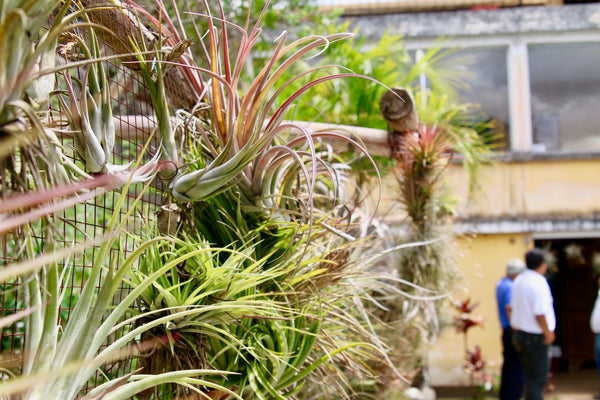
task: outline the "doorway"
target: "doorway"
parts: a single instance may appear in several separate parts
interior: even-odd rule
[[[549,265],[548,280],[552,291],[557,322],[555,345],[560,347],[558,363],[556,368],[560,371],[595,368],[594,336],[590,329],[589,320],[598,291],[597,281],[596,277],[600,271],[600,238],[574,238],[568,239],[536,240],[534,245],[549,251],[553,256],[553,265]]]

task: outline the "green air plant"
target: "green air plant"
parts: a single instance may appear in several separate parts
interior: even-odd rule
[[[32,185],[38,188],[67,181],[70,175],[64,165],[62,155],[53,141],[53,132],[46,128],[40,121],[48,103],[50,94],[54,87],[54,55],[58,36],[73,19],[65,17],[69,6],[58,1],[22,1],[3,2],[0,6],[0,50],[4,55],[0,63],[0,130],[2,134],[0,140],[0,166],[3,172],[0,181],[1,192],[4,197],[14,191],[30,190]],[[56,15],[51,24],[48,22],[51,15]],[[39,39],[32,42],[32,38]]]
[[[16,273],[28,277],[25,290],[26,308],[30,314],[26,316],[27,331],[22,376],[2,385],[0,391],[2,395],[21,392],[24,399],[45,399],[50,398],[75,399],[97,368],[104,364],[135,353],[135,349],[123,352],[128,344],[152,325],[129,332],[102,349],[108,337],[122,324],[129,325],[132,321],[123,321],[129,308],[141,292],[172,267],[170,263],[157,271],[133,290],[117,305],[113,306],[113,297],[122,284],[129,270],[146,249],[158,242],[170,240],[159,236],[141,244],[127,256],[123,256],[117,265],[117,258],[107,264],[108,253],[119,241],[119,235],[143,194],[143,189],[124,216],[115,213],[108,224],[107,235],[95,253],[94,263],[83,289],[69,318],[63,327],[57,325],[59,309],[64,292],[61,284],[68,272],[68,261],[61,266],[58,261],[72,252],[55,251],[55,241],[48,239],[45,246],[50,255],[18,266],[27,268]],[[185,385],[192,383],[229,392],[225,389],[195,377],[215,374],[224,375],[227,371],[203,370],[197,369],[193,371],[176,371],[153,376],[142,376],[131,373],[101,385],[90,392],[87,398],[125,399],[157,384],[178,382]],[[25,253],[31,258],[36,254],[31,237],[25,235]],[[115,210],[121,209],[130,185],[126,184]],[[180,316],[176,314],[159,322],[165,323]],[[35,272],[41,268],[43,272],[39,275]],[[5,275],[3,280],[11,276]]]
[[[60,7],[61,1],[55,0],[38,1],[30,0],[4,1],[0,7],[0,49],[3,55],[0,65],[0,127],[4,128],[13,121],[20,116],[18,111],[26,107],[27,103],[22,102],[25,91],[29,88],[37,104],[46,101],[50,91],[54,89],[53,79],[43,80],[39,74],[40,68],[53,67],[53,62],[52,58],[56,44],[56,39],[62,28],[60,23],[53,23],[44,35],[43,30],[50,17]],[[64,16],[68,8],[67,4],[58,11],[58,16]],[[35,38],[42,35],[40,40],[32,44],[31,38]]]
[[[157,337],[178,336],[173,346],[183,348],[177,350],[173,349],[163,356],[156,354],[145,363],[145,370],[155,373],[189,366],[208,365],[204,354],[206,337],[214,335],[218,338],[219,332],[211,332],[211,324],[224,323],[238,320],[242,314],[250,315],[262,313],[266,316],[273,316],[273,311],[264,306],[264,302],[257,300],[252,290],[263,282],[273,279],[272,274],[268,273],[261,274],[263,261],[252,259],[253,248],[240,251],[232,249],[211,246],[200,238],[185,238],[166,243],[158,243],[146,251],[137,268],[132,270],[131,279],[133,287],[143,284],[146,279],[166,264],[173,265],[172,269],[162,276],[142,293],[136,304],[136,312],[146,316],[137,320],[140,326],[161,316],[177,313],[182,310],[204,308],[205,312],[180,319],[176,322],[159,327],[148,334]]]
[[[175,138],[175,134],[170,115],[169,106],[165,84],[165,77],[172,64],[163,64],[163,61],[167,62],[179,59],[181,55],[190,44],[186,41],[181,42],[171,49],[163,48],[162,43],[158,42],[147,44],[143,40],[140,47],[131,39],[131,45],[138,59],[140,71],[143,77],[151,98],[156,119],[160,140],[161,152],[160,150],[161,158],[174,164],[168,167],[168,171],[162,174],[167,177],[175,172],[179,164],[178,160],[179,156],[176,146]],[[144,56],[149,53],[154,57],[150,60],[145,60]],[[163,59],[163,50],[167,51]],[[156,47],[147,49],[151,45]],[[162,37],[159,31],[159,38],[163,38]]]
[[[0,12],[4,31],[10,30],[11,34],[0,35],[0,44],[7,53],[0,68],[0,128],[3,132],[0,149],[0,164],[2,171],[0,182],[3,197],[13,192],[50,189],[54,186],[66,184],[83,178],[89,180],[90,176],[73,161],[60,140],[60,126],[54,124],[54,114],[46,109],[56,86],[55,74],[66,69],[87,66],[94,76],[84,81],[92,86],[97,98],[83,96],[81,104],[73,108],[86,113],[82,120],[70,113],[74,121],[86,121],[86,132],[100,135],[107,149],[97,148],[90,152],[102,159],[111,153],[114,134],[106,88],[105,74],[98,70],[99,66],[88,59],[55,67],[56,41],[71,31],[82,31],[86,26],[84,11],[72,11],[70,2],[42,1],[3,2]],[[115,180],[123,184],[122,173],[128,175],[127,166],[108,169],[117,176]],[[86,141],[98,141],[97,137],[87,139],[79,134],[76,142],[84,147]],[[99,55],[95,40],[88,49],[88,56]],[[95,166],[89,170],[99,171],[99,160],[90,158]],[[13,52],[12,47],[24,40],[28,43]],[[70,108],[62,107],[66,113]]]
[[[142,292],[133,312],[138,326],[154,325],[141,338],[142,342],[163,338],[161,345],[151,350],[137,365],[146,373],[156,374],[171,370],[213,367],[233,374],[223,377],[214,375],[205,379],[231,390],[246,399],[303,398],[305,393],[317,390],[339,398],[348,396],[350,377],[356,374],[373,378],[375,374],[366,365],[373,360],[383,361],[386,348],[369,328],[369,317],[361,298],[365,293],[358,282],[368,280],[365,272],[345,275],[350,248],[329,251],[325,256],[318,255],[334,244],[323,229],[314,229],[309,249],[301,251],[304,242],[286,243],[297,229],[288,226],[272,232],[281,241],[265,245],[258,234],[241,226],[236,230],[246,232],[224,248],[211,246],[200,237],[193,237],[180,232],[181,238],[168,242],[157,242],[146,250],[137,267],[130,272],[132,287],[142,284],[166,264],[172,268]],[[320,376],[328,376],[336,385],[325,388],[317,383]],[[155,389],[155,395],[176,390],[162,387]],[[233,222],[225,217],[214,221],[219,225]],[[281,253],[279,246],[293,246],[293,250]],[[178,393],[183,396],[189,389],[180,388]],[[164,320],[171,315],[181,315],[176,319]],[[218,392],[209,392],[219,397]]]
[[[155,374],[173,370],[210,367],[235,373],[221,378],[207,378],[242,395],[254,385],[257,374],[262,377],[274,371],[262,363],[271,360],[271,367],[289,368],[288,361],[306,354],[294,348],[283,351],[281,347],[273,348],[275,341],[284,341],[283,333],[279,328],[279,337],[266,338],[264,328],[288,323],[288,319],[295,321],[301,317],[275,298],[281,294],[263,290],[283,278],[285,271],[275,269],[263,270],[265,260],[252,259],[253,247],[243,250],[211,247],[199,240],[187,237],[186,241],[176,241],[172,243],[157,244],[144,255],[138,269],[132,270],[132,281],[134,287],[142,283],[164,264],[173,265],[172,269],[147,288],[141,295],[136,308],[140,314],[137,325],[142,326],[170,314],[187,314],[157,327],[141,336],[143,341],[157,336],[169,338],[164,345],[152,350],[152,357],[142,359],[143,372]],[[314,334],[304,338],[314,341]],[[295,344],[300,347],[303,340]],[[265,391],[265,385],[259,384]]]
[[[20,123],[32,118],[35,114],[47,111],[50,93],[55,89],[55,72],[61,68],[55,66],[55,56],[58,37],[69,28],[74,28],[79,25],[78,19],[82,16],[81,12],[70,12],[71,3],[54,0],[18,0],[5,2],[0,5],[0,50],[5,54],[0,65],[0,127],[5,134],[2,141],[13,140],[21,143],[31,136],[25,133],[43,136],[43,129],[23,129]],[[3,150],[12,147],[3,145]],[[35,125],[35,121],[28,121],[31,125]]]
[[[111,159],[115,138],[115,132],[106,70],[102,61],[95,61],[101,57],[99,44],[93,29],[89,27],[86,32],[87,37],[85,40],[80,36],[74,33],[64,33],[62,38],[69,42],[69,47],[79,47],[83,59],[90,62],[86,63],[83,81],[77,81],[80,95],[78,97],[72,83],[74,78],[66,71],[65,82],[70,102],[68,106],[60,96],[62,111],[67,117],[73,133],[75,148],[84,161],[88,171],[95,173],[106,171]]]

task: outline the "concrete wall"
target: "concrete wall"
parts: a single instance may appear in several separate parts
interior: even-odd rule
[[[560,32],[573,32],[600,29],[600,4],[580,4],[559,7],[522,7],[491,10],[469,11],[457,11],[409,13],[395,13],[357,16],[350,18],[353,28],[359,28],[360,34],[368,40],[377,40],[386,32],[402,35],[408,40],[413,39],[448,37],[464,37],[538,33],[560,34]]]
[[[458,211],[461,219],[495,219],[522,218],[531,220],[563,218],[591,217],[600,211],[600,181],[599,177],[600,159],[573,158],[569,159],[536,159],[514,162],[498,162],[493,165],[483,167],[476,178],[482,187],[471,200],[467,200],[468,192],[467,180],[461,167],[452,168],[451,185],[462,200]]]
[[[461,287],[453,297],[462,300],[470,298],[472,302],[480,302],[473,314],[485,317],[483,325],[470,328],[467,335],[469,351],[473,351],[475,345],[480,346],[486,363],[486,370],[496,376],[499,375],[502,361],[501,332],[495,300],[495,285],[505,274],[505,261],[512,257],[521,257],[532,244],[532,237],[527,233],[466,236],[458,239],[456,243],[463,256],[459,261],[464,277],[461,283]],[[457,334],[453,328],[447,328],[430,351],[429,360],[432,386],[456,386],[469,385],[469,377],[463,370],[465,350],[462,334]],[[447,310],[454,316],[454,310]]]

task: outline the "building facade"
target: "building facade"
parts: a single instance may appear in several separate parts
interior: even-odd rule
[[[416,57],[428,47],[441,45],[460,49],[448,62],[455,67],[468,69],[470,89],[461,91],[463,101],[480,103],[484,114],[503,128],[504,146],[493,165],[483,168],[478,179],[481,187],[474,198],[469,199],[466,179],[460,165],[452,168],[452,185],[462,200],[456,224],[463,236],[457,241],[462,254],[460,261],[464,287],[455,297],[468,298],[481,303],[475,312],[487,318],[483,327],[469,330],[469,343],[481,346],[489,372],[497,374],[501,365],[501,332],[497,316],[494,292],[495,283],[504,275],[506,261],[512,257],[522,257],[526,249],[536,246],[547,248],[554,258],[553,271],[549,278],[553,293],[558,323],[552,363],[553,370],[594,366],[593,338],[588,322],[597,290],[595,276],[600,270],[600,12],[600,3],[572,4],[567,1],[510,2],[494,1],[439,1],[423,2],[367,3],[346,6],[346,15],[368,40],[376,41],[384,33],[401,34]],[[463,372],[464,344],[452,330],[447,330],[429,354],[432,385],[469,385],[469,377]]]

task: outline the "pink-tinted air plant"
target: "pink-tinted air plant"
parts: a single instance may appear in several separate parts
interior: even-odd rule
[[[482,384],[484,389],[487,391],[491,390],[493,383],[493,376],[485,371],[486,362],[483,357],[480,347],[477,344],[472,352],[467,350],[465,358],[464,367],[465,372],[469,374],[473,380],[477,380]]]
[[[18,227],[45,216],[50,215],[98,196],[106,192],[126,185],[147,182],[153,177],[155,173],[165,166],[165,163],[154,160],[138,168],[131,170],[123,170],[112,173],[101,174],[85,180],[54,187],[48,189],[11,196],[0,203],[0,234],[8,232]]]
[[[471,313],[479,304],[479,302],[475,303],[471,303],[471,299],[469,298],[463,301],[457,300],[455,303],[455,309],[460,312],[465,313]]]
[[[476,345],[473,351],[466,351],[465,361],[464,368],[466,372],[470,373],[481,372],[485,367],[486,363],[482,356],[482,354],[480,346]]]

